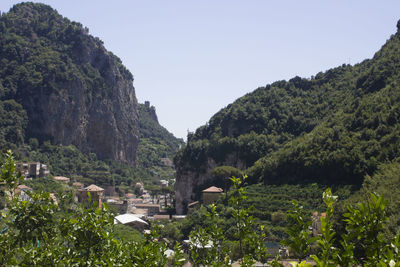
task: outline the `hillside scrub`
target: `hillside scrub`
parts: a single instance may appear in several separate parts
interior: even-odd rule
[[[209,174],[213,168],[228,165],[239,169],[249,175],[248,184],[306,184],[315,183],[331,186],[346,184],[361,187],[365,176],[371,176],[384,164],[398,161],[400,154],[400,83],[400,31],[392,35],[377,53],[373,57],[353,66],[347,64],[321,72],[309,78],[295,77],[287,81],[278,81],[259,88],[245,95],[212,116],[207,124],[198,128],[195,132],[188,135],[186,146],[178,152],[174,162],[177,168],[177,183],[185,184],[191,178],[193,195],[185,195],[181,202],[195,200],[204,183],[214,178]],[[203,177],[200,183],[193,177]]]

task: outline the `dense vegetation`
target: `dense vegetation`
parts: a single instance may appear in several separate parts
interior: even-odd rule
[[[172,239],[172,243],[165,239],[155,239],[156,231],[144,236],[123,226],[113,226],[113,214],[96,206],[83,207],[75,204],[70,197],[60,194],[57,205],[50,197],[49,193],[43,192],[28,193],[30,200],[20,200],[15,190],[20,181],[11,152],[8,152],[0,167],[1,195],[7,206],[0,214],[0,262],[2,266],[26,265],[39,266],[165,266],[182,266],[187,259],[197,266],[229,266],[237,259],[241,266],[252,266],[255,260],[269,262],[273,266],[283,266],[279,261],[279,256],[273,260],[267,256],[264,241],[266,237],[265,229],[250,214],[250,208],[245,207],[244,202],[247,198],[243,186],[244,178],[231,178],[233,186],[227,197],[227,206],[222,206],[222,210],[213,204],[203,207],[195,227],[184,234],[191,238],[185,255],[174,233],[183,234],[174,228],[176,224],[167,224],[162,230],[162,235]],[[387,226],[387,201],[382,197],[372,193],[356,205],[348,205],[341,221],[344,231],[336,231],[334,225],[334,213],[337,208],[338,199],[328,188],[323,195],[326,216],[321,217],[321,235],[314,236],[310,234],[311,216],[293,199],[294,208],[287,214],[287,238],[283,243],[290,248],[290,253],[300,261],[311,255],[314,266],[398,266],[400,258],[400,234],[393,238],[384,234]],[[392,177],[398,166],[390,166],[380,171],[379,178]],[[175,255],[169,259],[164,253],[168,247],[175,249]],[[226,221],[231,221],[230,227],[225,229]],[[300,266],[312,266],[303,261]]]
[[[189,135],[187,145],[176,155],[175,162],[178,170],[206,173],[209,160],[214,161],[218,166],[229,165],[239,168],[249,175],[249,183],[280,184],[290,184],[315,182],[326,185],[345,184],[361,185],[366,175],[373,175],[380,165],[398,161],[400,154],[400,83],[400,33],[396,32],[373,57],[353,66],[345,65],[319,73],[308,79],[296,77],[287,81],[279,81],[258,89],[242,97],[215,114],[208,123]]]

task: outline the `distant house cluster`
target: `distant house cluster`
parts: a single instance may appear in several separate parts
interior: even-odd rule
[[[20,172],[22,176],[26,179],[33,179],[41,177],[45,177],[49,176],[50,173],[48,169],[47,165],[43,164],[39,162],[34,162],[28,163],[22,162],[18,162],[16,165],[16,170]]]
[[[166,188],[170,185],[168,180],[160,180],[158,183],[160,190],[155,192],[148,192],[144,187],[142,183],[136,183],[134,193],[126,193],[122,198],[116,194],[114,186],[106,186],[105,189],[97,185],[93,184],[85,187],[83,183],[75,181],[68,177],[62,176],[57,176],[51,177],[47,165],[37,162],[18,162],[15,169],[26,179],[47,178],[49,175],[54,181],[71,186],[76,189],[75,201],[87,205],[95,205],[102,209],[103,203],[107,203],[108,206],[120,214],[115,219],[115,224],[122,224],[130,226],[142,231],[148,228],[151,220],[161,220],[182,219],[186,216],[174,216],[168,213],[166,208],[172,204],[171,196]],[[31,196],[32,188],[25,185],[19,185],[15,190],[14,195],[18,196],[21,200],[27,201],[31,201]],[[53,192],[50,197],[57,203],[57,198]]]

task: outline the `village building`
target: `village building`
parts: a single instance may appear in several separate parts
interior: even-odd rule
[[[135,205],[136,209],[140,209],[147,210],[147,214],[148,216],[152,216],[159,213],[160,211],[160,205],[158,204],[137,204]]]
[[[104,190],[104,189],[93,184],[85,188],[81,189],[79,189],[78,200],[81,203],[90,203],[88,204],[94,203],[98,203],[98,207],[101,208],[102,206],[102,201]],[[91,201],[91,203],[88,202],[89,198],[88,193],[90,193]]]
[[[217,201],[222,194],[223,193],[223,189],[213,186],[210,187],[202,191],[202,195],[203,203],[204,205],[208,205],[213,203]]]
[[[40,162],[33,162],[28,164],[29,168],[29,177],[27,178],[35,178],[39,177],[40,171]]]
[[[162,188],[167,187],[168,187],[169,184],[167,180],[160,180],[159,183]]]
[[[50,173],[49,169],[48,169],[47,165],[43,164],[41,164],[39,171],[39,177],[48,177]]]
[[[121,200],[120,198],[116,197],[107,197],[106,200],[107,205],[108,205],[118,211],[119,214],[123,214],[127,212],[128,204],[127,200]]]
[[[125,196],[125,198],[130,199],[135,199],[136,197],[136,195],[132,193],[126,193]]]
[[[170,215],[164,214],[156,214],[153,216],[154,220],[170,220]]]
[[[152,198],[151,195],[146,193],[147,194],[144,194],[140,197],[143,199],[143,203],[148,203],[152,202]]]
[[[127,213],[128,214],[124,214],[116,216],[114,220],[114,224],[121,224],[129,226],[136,229],[140,231],[143,231],[148,225],[148,223],[137,216],[136,215]]]
[[[143,199],[139,198],[135,198],[133,199],[129,199],[130,202],[134,204],[133,205],[139,204],[143,204]]]
[[[19,196],[19,199],[23,201],[31,201],[31,197],[30,197],[28,192],[32,192],[33,191],[32,188],[29,187],[25,185],[19,185],[15,188],[14,192],[15,196]]]
[[[25,179],[43,177],[47,177],[50,173],[47,166],[48,165],[42,164],[39,162],[23,163],[25,162],[17,162],[16,165],[16,170],[20,172],[21,174]]]
[[[128,213],[129,212],[141,218],[147,217],[148,210],[146,209],[139,209],[135,207],[136,208],[130,209],[128,209]]]
[[[53,179],[60,182],[68,183],[70,182],[70,178],[62,176],[54,176]]]

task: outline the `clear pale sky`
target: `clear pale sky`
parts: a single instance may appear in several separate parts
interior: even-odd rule
[[[400,0],[383,1],[357,0],[314,1],[284,0],[277,1],[259,0],[140,0],[89,0],[47,1],[37,1],[49,4],[61,14],[88,27],[91,34],[103,40],[106,48],[121,58],[124,64],[133,74],[135,79],[134,84],[138,101],[142,103],[148,99],[155,107],[161,124],[178,137],[186,138],[187,133],[206,123],[214,113],[245,94],[276,80],[289,79],[297,75],[307,77],[345,63],[354,64],[372,56],[396,30],[396,24],[400,17]],[[3,13],[20,1],[0,0],[0,9]]]

